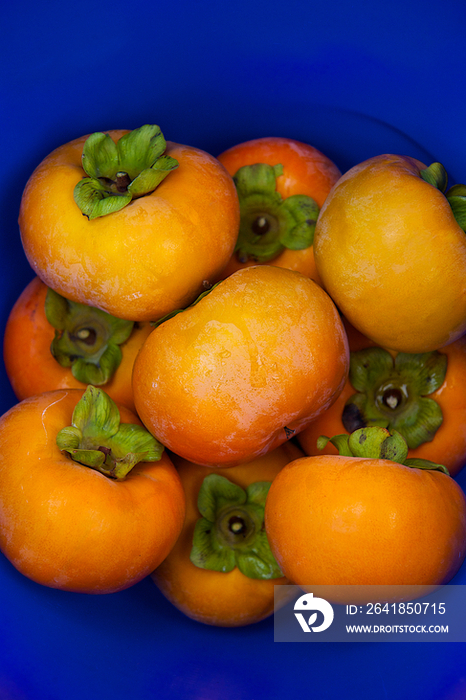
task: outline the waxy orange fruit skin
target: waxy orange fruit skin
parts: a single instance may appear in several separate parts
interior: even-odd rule
[[[283,174],[277,178],[277,191],[284,199],[293,195],[305,195],[311,197],[321,208],[332,187],[341,175],[339,168],[331,159],[312,145],[293,139],[282,137],[262,137],[235,145],[221,153],[217,158],[233,177],[241,167],[258,163],[264,163],[273,167],[279,164],[283,165]],[[313,246],[300,250],[286,249],[269,264],[298,271],[320,283],[320,278],[315,265]],[[258,264],[251,260],[243,264],[233,254],[222,274],[222,278],[244,267]]]
[[[357,165],[344,174],[332,189],[321,210],[317,221],[314,240],[314,250],[316,265],[324,287],[348,321],[361,332],[379,345],[388,349],[411,353],[432,351],[452,342],[466,331],[466,235],[460,227],[444,194],[421,178],[420,173],[426,166],[419,161],[406,156],[386,154],[372,158]]]
[[[349,364],[348,342],[340,317],[330,297],[312,280],[299,273],[278,267],[261,265],[240,270],[221,282],[196,304],[159,325],[145,341],[134,363],[133,376],[133,396],[138,415],[151,433],[170,450],[190,461],[206,466],[231,466],[252,459],[273,449],[301,430],[336,399],[346,380]]]
[[[265,526],[271,549],[284,574],[295,584],[301,586],[342,586],[340,602],[346,602],[343,586],[435,586],[448,582],[460,568],[466,554],[466,501],[462,490],[454,480],[442,472],[428,471],[401,465],[388,460],[322,455],[298,459],[283,468],[273,482],[266,501]]]
[[[253,579],[246,576],[236,567],[231,572],[220,572],[197,567],[190,560],[195,525],[200,516],[197,505],[198,493],[204,478],[212,473],[211,469],[191,463],[175,455],[170,455],[182,481],[186,496],[186,516],[183,530],[171,552],[152,574],[152,579],[167,599],[188,617],[204,624],[225,627],[234,627],[248,625],[264,619],[273,613],[275,586],[289,583],[285,577],[270,579]],[[292,443],[285,443],[271,452],[248,463],[231,468],[225,476],[231,481],[245,489],[251,484],[260,481],[272,481],[281,469],[289,462],[302,456],[301,450]]]
[[[44,306],[48,287],[36,276],[26,287],[18,298],[11,310],[6,324],[3,345],[3,354],[6,371],[16,397],[21,401],[30,396],[57,389],[78,388],[84,390],[87,386],[74,377],[70,367],[63,367],[52,355],[50,348],[56,332],[46,318]],[[131,410],[135,411],[132,388],[132,370],[135,358],[139,349],[152,330],[151,323],[136,324],[128,340],[120,346],[122,351],[122,361],[112,378],[101,388],[117,403],[122,404]]]
[[[36,274],[50,287],[63,296],[77,302],[97,307],[119,318],[137,321],[153,321],[175,309],[189,304],[216,279],[228,261],[236,243],[239,221],[239,204],[233,180],[219,161],[206,152],[191,146],[167,142],[166,154],[178,160],[179,166],[150,194],[134,200],[122,210],[90,221],[83,215],[73,199],[74,186],[86,175],[80,163],[85,136],[57,148],[39,164],[27,182],[21,201],[19,220],[22,244],[27,258]],[[115,130],[108,132],[115,142],[127,131]]]
[[[137,464],[124,480],[116,481],[90,468],[78,464],[61,452],[56,444],[56,436],[60,429],[70,425],[74,407],[84,393],[78,389],[50,391],[27,399],[17,404],[0,418],[0,550],[21,573],[39,584],[68,591],[97,594],[111,593],[127,588],[150,574],[167,555],[174,544],[182,528],[185,511],[184,493],[178,474],[165,451],[158,462]],[[120,405],[121,422],[141,424],[136,415]]]

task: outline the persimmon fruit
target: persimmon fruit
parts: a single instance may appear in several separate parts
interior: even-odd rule
[[[152,579],[167,599],[188,617],[204,624],[225,627],[245,626],[264,619],[274,612],[274,588],[288,582],[271,564],[270,557],[263,557],[265,545],[257,539],[263,539],[263,510],[258,499],[251,504],[233,499],[222,500],[209,528],[217,532],[216,542],[222,553],[215,562],[210,561],[194,563],[192,556],[196,525],[201,518],[198,506],[199,494],[205,479],[214,475],[212,469],[191,463],[171,453],[172,460],[179,473],[186,496],[186,516],[182,532],[170,553],[152,574]],[[302,456],[302,452],[292,443],[286,443],[265,455],[257,458],[249,463],[234,467],[222,473],[237,488],[246,489],[253,484],[269,484],[287,463]],[[229,554],[244,552],[247,567],[248,560],[254,560],[255,569],[246,573],[229,561],[224,549]],[[257,523],[251,516],[251,507],[253,517],[258,510],[261,515]],[[228,527],[225,532],[225,517]]]
[[[135,412],[131,380],[133,364],[137,353],[152,329],[150,322],[136,323],[126,321],[122,324],[117,320],[94,308],[68,301],[63,298],[58,299],[60,308],[55,314],[59,328],[54,327],[47,316],[46,303],[50,290],[38,277],[34,277],[25,288],[14,304],[7,319],[3,342],[3,355],[6,372],[16,397],[21,401],[30,396],[57,389],[77,388],[84,390],[89,383],[102,387],[113,400]],[[101,369],[110,346],[111,365]],[[118,345],[114,342],[115,336],[114,328],[117,324]],[[124,335],[120,330],[123,324]],[[54,294],[53,304],[57,300]]]
[[[238,198],[232,178],[216,158],[198,148],[166,141],[157,126],[146,125],[138,130],[113,130],[82,137],[60,146],[42,160],[30,176],[21,199],[19,222],[22,244],[30,265],[45,284],[66,298],[101,309],[119,318],[142,322],[156,320],[174,309],[188,304],[213,283],[231,256],[237,237],[239,214]],[[140,193],[153,178],[163,178],[152,191]],[[75,199],[75,189],[84,183],[79,199],[83,212]]]
[[[222,273],[222,278],[241,268],[258,264],[270,264],[295,270],[310,277],[319,283],[320,279],[314,262],[313,239],[317,216],[331,188],[341,175],[339,168],[330,158],[310,144],[286,137],[263,137],[236,144],[218,155],[218,159],[226,168],[234,180],[239,194],[241,216],[240,221],[240,230],[234,253]]]
[[[422,162],[407,156],[386,154],[371,158],[351,168],[336,183],[319,213],[314,236],[314,250],[316,265],[324,287],[347,320],[362,333],[381,347],[407,353],[420,353],[436,350],[463,335],[466,330],[466,236],[461,224],[466,225],[463,213],[466,188],[456,185],[446,191],[447,175],[440,164],[433,164],[427,168]]]
[[[333,404],[296,437],[306,455],[337,454],[337,448],[329,441],[323,449],[317,445],[320,435],[332,436],[351,432],[357,428],[378,425],[397,430],[407,439],[410,458],[420,458],[443,464],[454,478],[466,464],[466,396],[464,389],[466,382],[466,336],[461,337],[452,343],[430,353],[415,354],[391,352],[375,347],[375,343],[358,332],[345,321],[350,350],[350,373],[344,388]]]
[[[133,376],[133,396],[138,415],[151,433],[170,450],[190,461],[206,466],[230,467],[266,453],[299,432],[334,401],[346,381],[349,358],[347,339],[340,317],[330,297],[311,279],[295,271],[268,265],[259,265],[239,270],[219,283],[195,304],[159,324],[145,341],[134,363]]]
[[[449,582],[459,569],[466,554],[466,500],[462,490],[455,480],[441,471],[413,467],[390,459],[341,455],[306,456],[286,465],[272,482],[265,506],[265,524],[270,546],[284,574],[297,586],[336,586],[335,601],[352,602],[345,599],[345,586],[419,586],[429,589]]]
[[[106,395],[99,389],[89,386],[85,393],[78,389],[56,390],[28,398],[12,407],[0,419],[0,550],[20,572],[39,584],[68,591],[96,594],[110,593],[125,589],[149,575],[167,555],[181,531],[185,512],[184,492],[178,475],[168,455],[145,430],[136,416],[123,406],[117,407],[107,396],[96,425],[92,415],[93,397]],[[60,447],[57,441],[59,435],[64,435]]]

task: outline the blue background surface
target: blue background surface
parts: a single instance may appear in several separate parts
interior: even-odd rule
[[[430,4],[415,0],[393,0],[389,3],[291,1],[281,4],[255,0],[237,0],[233,3],[143,1],[102,3],[53,0],[41,4],[18,0],[0,9],[0,152],[3,164],[0,197],[0,325],[2,332],[11,306],[33,275],[22,252],[17,223],[21,193],[31,171],[53,148],[85,133],[157,122],[168,139],[197,146],[215,155],[241,141],[270,134],[308,141],[325,152],[344,170],[372,155],[395,152],[445,164],[452,183],[466,180],[466,148],[464,76],[466,5],[462,0]],[[458,700],[466,697],[466,644],[274,644],[272,619],[243,629],[225,630],[195,624],[166,603],[149,578],[123,593],[93,597],[43,588],[20,575],[4,558],[0,558],[0,700],[95,700],[138,700],[184,698],[193,700],[249,700],[294,698],[397,700]],[[16,401],[0,365],[0,413]],[[465,566],[453,582],[466,583]],[[465,487],[466,473],[457,479]]]

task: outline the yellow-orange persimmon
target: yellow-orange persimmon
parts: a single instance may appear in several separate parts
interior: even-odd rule
[[[100,594],[113,592],[127,588],[151,573],[167,555],[181,531],[185,512],[184,492],[178,475],[168,455],[163,451],[158,461],[137,463],[125,477],[118,480],[76,461],[57,445],[57,436],[62,429],[71,427],[77,405],[84,395],[79,389],[49,391],[26,399],[7,411],[0,419],[0,550],[21,573],[40,584],[69,591]],[[114,434],[108,440],[94,435],[95,439],[83,447],[118,461]],[[140,427],[140,422],[132,412],[120,405],[119,412],[122,426],[129,424]],[[83,434],[89,427],[89,414],[85,413]],[[110,424],[108,411],[104,411],[104,423]]]
[[[221,566],[222,562],[215,562],[216,569],[192,563],[191,557],[196,524],[202,518],[198,506],[199,493],[205,478],[213,474],[212,469],[193,464],[172,453],[171,457],[179,473],[186,495],[186,517],[182,532],[170,553],[152,574],[153,580],[168,600],[191,619],[210,625],[229,627],[248,625],[268,617],[274,610],[274,587],[288,582],[279,571],[273,573],[264,562],[260,571],[254,571],[254,578],[242,572],[238,566]],[[223,551],[227,548],[240,555],[243,550],[246,557],[256,558],[263,548],[263,544],[256,541],[262,536],[260,522],[256,528],[249,512],[251,505],[247,503],[222,502],[216,519],[212,521],[212,531],[216,530],[216,544]],[[287,463],[303,455],[293,443],[285,443],[269,453],[248,463],[231,468],[222,474],[232,483],[244,489],[257,482],[270,483]],[[252,503],[252,509],[258,511],[258,503]],[[225,524],[229,528],[225,533]]]
[[[147,338],[136,359],[133,372],[133,392],[136,409],[146,427],[169,449],[188,460],[206,466],[232,466],[266,453],[299,432],[335,400],[347,377],[349,354],[346,334],[339,315],[331,299],[314,281],[295,271],[268,265],[259,265],[237,271],[216,286],[193,306],[162,322]]]
[[[387,351],[377,348],[374,356],[366,351],[376,345],[345,322],[351,354],[349,377],[342,391],[330,408],[323,413],[299,434],[298,440],[306,455],[337,454],[337,448],[329,441],[321,450],[316,444],[320,436],[332,436],[351,432],[356,429],[376,423],[398,430],[407,440],[409,447],[408,457],[424,459],[443,464],[452,476],[456,476],[466,463],[466,394],[464,390],[466,383],[466,335],[437,351],[418,355],[405,355],[392,351],[390,361]],[[378,357],[384,360],[382,367],[377,367]],[[351,379],[361,391],[353,386]],[[365,368],[364,377],[360,374]]]
[[[448,582],[460,568],[466,554],[466,502],[462,490],[454,480],[441,471],[430,471],[399,464],[387,459],[358,458],[353,456],[323,455],[300,458],[284,467],[272,483],[265,507],[265,524],[270,546],[284,574],[295,584],[301,586],[337,586],[334,593],[336,602],[349,602],[344,586],[424,586],[428,589]]]
[[[119,153],[115,150],[123,139],[133,136],[136,131],[116,130],[90,136],[101,137],[96,148],[89,148],[89,157],[82,161],[87,135],[58,147],[39,164],[28,180],[21,200],[19,223],[24,251],[35,273],[52,289],[71,300],[97,307],[119,318],[140,321],[154,320],[176,308],[188,304],[213,282],[230,258],[236,241],[239,217],[239,204],[233,180],[217,159],[199,148],[165,141],[157,128],[147,124],[142,130],[142,165],[138,148],[131,144]],[[152,191],[132,198],[128,193],[139,175],[144,178],[153,171],[150,155],[154,138],[160,141],[162,165],[159,171],[166,177]],[[92,189],[83,195],[84,216],[75,199],[75,189],[84,179]],[[99,210],[98,203],[124,200],[126,204],[123,208],[108,212]],[[101,155],[103,163],[87,163]],[[113,161],[109,164],[104,160],[109,152]],[[163,170],[163,164],[168,162],[172,169]],[[94,176],[85,178],[87,170]]]
[[[466,331],[466,235],[454,213],[464,205],[464,186],[455,186],[446,191],[446,173],[439,163],[427,167],[417,160],[406,156],[387,154],[371,158],[353,167],[342,176],[327,198],[320,212],[315,231],[314,250],[317,268],[324,286],[342,313],[359,331],[382,347],[407,353],[428,352],[452,342]]]
[[[239,194],[241,215],[239,236],[235,251],[221,276],[224,277],[243,267],[265,262],[298,271],[320,282],[315,263],[312,243],[317,215],[331,188],[342,174],[334,162],[322,152],[310,144],[284,137],[263,137],[236,144],[223,152],[217,157],[236,182]]]
[[[74,315],[68,328],[63,327],[68,336],[69,353],[65,363],[60,363],[52,353],[52,345],[57,332],[46,317],[45,304],[49,288],[36,276],[25,288],[11,309],[5,329],[3,344],[3,354],[6,371],[15,394],[20,401],[30,396],[56,389],[78,388],[84,390],[91,380],[82,381],[75,377],[72,367],[77,359],[89,357],[99,365],[100,360],[95,360],[93,356],[111,341],[111,325],[102,314],[95,314],[96,310],[89,307],[82,308]],[[134,411],[134,406],[131,380],[134,361],[138,351],[152,330],[151,323],[134,323],[127,339],[119,345],[122,359],[109,379],[97,382],[116,403],[123,404]],[[85,339],[80,340],[79,334]]]

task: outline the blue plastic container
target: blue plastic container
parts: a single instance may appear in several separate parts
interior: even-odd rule
[[[466,6],[461,0],[445,0],[436,6],[416,0],[394,0],[390,3],[296,0],[281,4],[255,0],[237,0],[233,3],[117,1],[110,3],[20,0],[2,5],[0,25],[1,160],[0,223],[2,250],[0,258],[0,324],[3,330],[12,305],[33,275],[22,251],[17,222],[21,192],[32,170],[53,148],[83,134],[113,128],[134,128],[145,123],[158,123],[168,139],[197,146],[215,155],[241,141],[270,134],[309,142],[329,155],[343,171],[372,155],[390,152],[413,156],[425,162],[442,161],[454,183],[466,180],[466,149],[464,73]],[[10,700],[98,700],[277,700],[288,699],[455,700],[466,697],[465,644],[274,644],[272,619],[241,629],[217,629],[190,621],[163,599],[149,578],[125,592],[104,596],[88,596],[47,589],[25,578],[0,556],[0,697]],[[4,370],[0,365],[0,413],[16,403]],[[464,566],[454,583],[466,583]],[[465,487],[466,473],[457,479]]]

